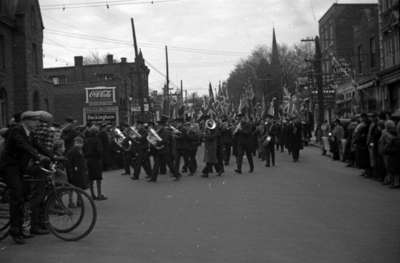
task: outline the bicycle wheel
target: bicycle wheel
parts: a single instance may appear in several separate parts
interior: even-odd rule
[[[52,208],[49,212],[49,222],[51,222],[53,229],[58,232],[63,233],[67,233],[72,231],[79,226],[82,221],[84,217],[85,211],[85,206],[80,204],[83,204],[82,197],[78,191],[73,186],[65,186],[56,187],[57,197],[57,202]]]
[[[97,218],[97,211],[94,202],[88,194],[83,190],[71,187],[62,187],[56,188],[55,192],[47,199],[45,212],[50,232],[60,239],[67,241],[77,241],[87,236],[94,228]]]
[[[9,191],[6,185],[1,183],[0,184],[0,241],[4,239],[8,236],[8,232],[10,223],[9,208]]]

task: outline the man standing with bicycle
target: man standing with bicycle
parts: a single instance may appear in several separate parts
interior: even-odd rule
[[[10,229],[9,233],[13,239],[17,244],[24,244],[26,236],[22,233],[22,228],[24,216],[24,187],[23,176],[27,170],[31,159],[39,161],[49,158],[44,155],[41,155],[38,148],[33,145],[35,145],[33,140],[32,133],[39,124],[40,117],[40,113],[31,111],[26,111],[21,116],[21,123],[16,125],[9,130],[6,139],[5,147],[0,159],[0,168],[3,172],[5,181],[10,190]]]

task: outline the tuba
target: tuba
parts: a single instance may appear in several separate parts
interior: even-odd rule
[[[153,128],[149,128],[149,130],[148,134],[146,138],[149,143],[155,148],[158,150],[159,150],[165,147],[164,146],[159,144],[162,142],[162,139]]]
[[[214,130],[215,129],[217,125],[215,121],[212,119],[208,119],[205,123],[205,127],[210,130]]]
[[[126,137],[123,133],[119,128],[115,128],[113,131],[114,137],[114,142],[121,148],[126,151],[129,151],[131,147],[131,141],[129,140],[127,145],[124,144],[124,142],[127,138]]]

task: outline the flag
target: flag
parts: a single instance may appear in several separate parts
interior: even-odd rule
[[[275,104],[276,98],[274,97],[271,101],[269,106],[268,113],[269,115],[274,116],[275,116]]]
[[[215,103],[214,102],[214,94],[211,83],[210,81],[209,86],[209,104]]]

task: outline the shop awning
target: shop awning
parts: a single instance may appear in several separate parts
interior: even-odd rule
[[[370,80],[372,81],[369,81],[358,86],[357,89],[358,90],[363,90],[374,86],[375,84],[375,80]]]

